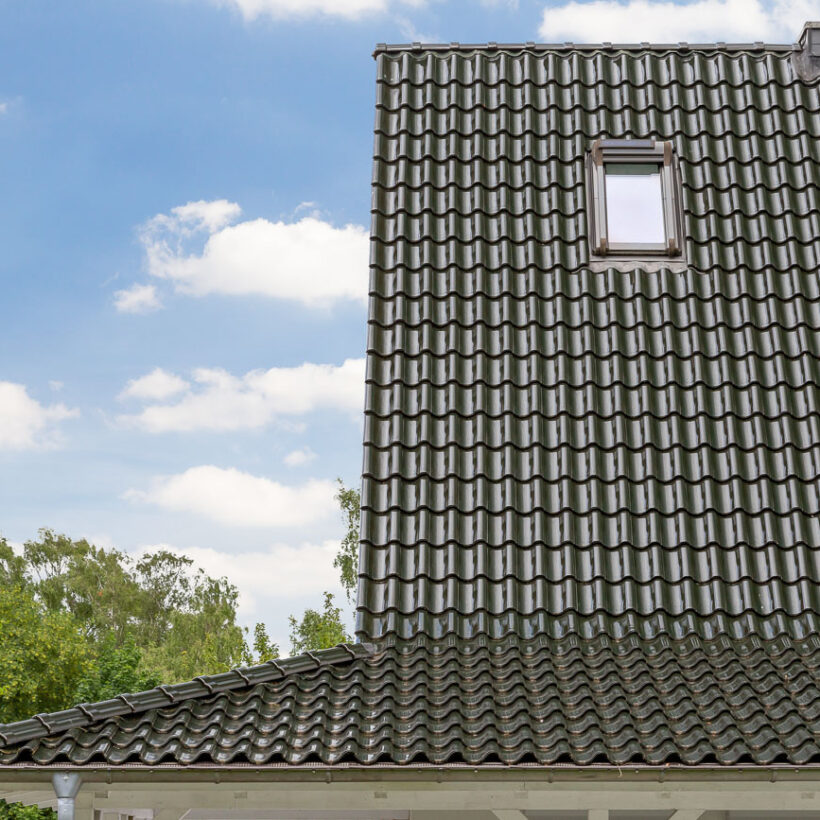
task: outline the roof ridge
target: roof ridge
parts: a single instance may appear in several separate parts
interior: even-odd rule
[[[375,648],[368,643],[342,644],[326,649],[306,652],[292,657],[271,660],[253,666],[236,668],[225,672],[195,677],[189,681],[159,686],[137,693],[121,694],[111,699],[94,703],[85,703],[57,712],[37,714],[31,718],[0,725],[0,745],[7,746],[77,728],[102,720],[177,704],[183,701],[252,686],[331,665],[338,665],[373,654]]]
[[[507,52],[544,51],[663,51],[698,51],[757,52],[800,52],[799,44],[767,43],[760,41],[741,43],[712,42],[700,43],[689,43],[684,41],[673,43],[652,43],[648,42],[628,43],[577,43],[573,42],[553,43],[538,43],[528,41],[515,43],[498,43],[494,42],[478,43],[422,43],[418,42],[401,44],[378,43],[373,52],[374,59],[381,54],[393,54],[405,52],[484,52],[491,54]]]

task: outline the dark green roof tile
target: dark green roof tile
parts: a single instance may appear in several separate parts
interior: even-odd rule
[[[735,632],[789,630],[788,619],[820,612],[820,390],[820,284],[820,92],[797,76],[788,49],[501,48],[379,51],[362,522],[359,634],[373,641],[417,635],[552,634],[564,618],[599,617],[647,633],[690,616],[692,629],[714,628],[714,618],[733,618]],[[687,264],[674,269],[591,270],[588,261],[584,158],[593,140],[601,137],[670,139],[681,162]]]
[[[817,636],[764,640],[758,637],[732,638],[720,629],[710,640],[689,633],[679,638],[665,632],[651,638],[630,633],[619,638],[578,629],[558,638],[542,635],[533,640],[433,640],[395,641],[374,655],[361,655],[241,688],[220,690],[172,705],[107,718],[51,736],[30,738],[0,750],[0,763],[146,764],[176,763],[269,764],[428,764],[469,763],[670,764],[805,763],[820,758],[820,714],[816,694],[820,646]]]

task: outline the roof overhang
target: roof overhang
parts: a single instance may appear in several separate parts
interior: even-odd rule
[[[451,764],[447,765],[415,764],[400,766],[392,764],[336,764],[331,766],[320,764],[219,765],[209,764],[187,766],[169,763],[156,766],[129,764],[117,766],[93,765],[88,766],[16,764],[0,768],[0,791],[6,784],[50,782],[54,773],[73,772],[81,774],[84,782],[115,784],[235,783],[302,782],[461,782],[468,781],[565,782],[612,778],[620,781],[641,782],[723,781],[820,782],[820,764],[792,765],[788,764],[723,766],[717,765],[633,765],[621,767],[608,764],[558,764],[546,766],[533,763],[512,765],[496,764]]]
[[[795,816],[816,817],[820,814],[820,767],[677,767],[535,766],[281,767],[161,767],[81,768],[83,784],[75,800],[79,817],[100,811],[102,817],[125,814],[143,817],[172,817],[188,820],[283,820],[319,816],[343,820],[350,816],[394,820],[416,811],[465,812],[458,817],[526,817],[525,812],[595,810],[689,811],[695,817],[706,811],[723,811],[798,812]],[[55,801],[50,779],[57,768],[26,769],[3,769],[0,796],[50,806]]]

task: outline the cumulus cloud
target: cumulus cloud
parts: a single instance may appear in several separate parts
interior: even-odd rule
[[[197,297],[210,294],[255,295],[294,301],[311,307],[326,306],[341,300],[365,301],[367,292],[369,238],[366,227],[350,224],[338,228],[313,213],[293,222],[258,219],[238,221],[241,211],[238,205],[224,200],[210,202],[199,201],[175,208],[168,214],[157,215],[144,225],[141,234],[149,275],[171,282],[177,291]]]
[[[350,20],[360,19],[364,16],[387,11],[398,3],[390,0],[221,0],[222,4],[238,9],[246,20],[252,20],[265,15],[275,19],[302,19],[317,16],[338,17]],[[425,0],[402,0],[404,5],[422,6]]]
[[[132,382],[123,391],[124,395],[157,401],[146,406],[138,413],[119,416],[121,423],[155,433],[203,430],[226,431],[261,428],[279,417],[301,415],[320,409],[342,410],[358,418],[363,402],[365,359],[349,359],[338,365],[306,363],[296,367],[280,367],[251,371],[242,376],[235,376],[224,370],[203,368],[193,371],[191,384],[177,376],[158,370]],[[157,391],[173,388],[175,393],[147,395],[153,387]],[[182,392],[175,402],[162,402],[163,398]]]
[[[184,391],[189,387],[189,383],[183,379],[158,367],[146,375],[129,381],[119,396],[120,400],[131,399],[137,399],[151,401],[159,401],[167,399]]]
[[[125,313],[144,314],[161,308],[161,303],[155,286],[135,284],[131,288],[117,291],[114,295],[114,304],[117,311]]]
[[[232,468],[224,469],[209,464],[191,468],[180,474],[156,478],[148,490],[128,490],[124,497],[129,500],[156,505],[166,510],[191,513],[231,526],[272,528],[302,526],[327,517],[334,512],[336,487],[332,481],[312,480],[297,486],[287,486],[267,478],[256,476]]]
[[[594,0],[590,2],[572,1],[548,7],[544,10],[539,35],[544,41],[557,42],[568,40],[579,42],[633,42],[644,41],[670,43],[682,41],[692,42],[723,41],[747,42],[760,40],[790,42],[795,41],[805,20],[816,18],[816,0],[776,0],[772,3],[765,3],[760,0],[698,0],[684,4],[669,1],[657,2],[650,0]]]
[[[58,426],[60,422],[80,415],[77,409],[70,409],[61,403],[48,406],[44,406],[30,396],[24,385],[6,381],[0,381],[0,450],[21,450],[53,447],[59,444],[60,438]]]
[[[167,229],[181,235],[189,235],[203,229],[209,232],[215,232],[235,221],[241,214],[241,209],[239,205],[224,199],[210,201],[200,200],[190,202],[172,209],[170,215],[160,214],[151,219],[146,227],[150,231]]]
[[[284,458],[283,461],[286,465],[291,467],[302,466],[311,462],[317,458],[317,455],[309,446],[289,452]]]

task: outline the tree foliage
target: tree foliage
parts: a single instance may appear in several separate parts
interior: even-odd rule
[[[75,702],[94,702],[113,698],[122,693],[142,691],[158,685],[164,681],[155,671],[144,668],[142,661],[142,653],[132,638],[128,638],[121,646],[116,645],[113,634],[105,636],[95,648],[95,661],[91,666],[87,674],[79,681],[74,698]]]
[[[333,595],[329,592],[324,592],[324,604],[322,610],[307,609],[299,622],[292,615],[289,620],[290,624],[290,630],[291,650],[293,654],[309,651],[328,648],[350,640],[345,629],[341,609],[333,604]]]
[[[337,554],[334,560],[334,566],[339,570],[341,583],[346,593],[348,601],[352,601],[356,590],[357,583],[360,533],[360,491],[345,487],[341,479],[337,479],[338,489],[335,498],[341,510],[346,529]]]
[[[0,798],[0,820],[57,820],[57,814],[53,809],[47,808],[41,809],[37,806],[26,806],[19,802],[13,803],[8,803],[4,800]]]
[[[137,560],[115,549],[107,550],[42,529],[37,540],[26,542],[18,555],[0,538],[0,682],[0,723],[26,717],[36,712],[60,710],[78,702],[102,700],[119,694],[149,688],[160,683],[172,683],[254,662],[255,657],[236,618],[238,591],[226,578],[215,579],[194,568],[190,558],[159,550]],[[266,660],[278,655],[278,648],[268,640],[262,646]]]
[[[254,642],[253,647],[257,662],[262,663],[279,657],[279,649],[278,645],[272,642],[269,637],[264,623],[256,623],[254,631]]]
[[[7,722],[28,717],[40,712],[56,711],[72,703],[78,685],[90,672],[93,662],[93,652],[73,618],[65,612],[50,612],[34,596],[30,590],[17,584],[0,588],[0,722]]]

